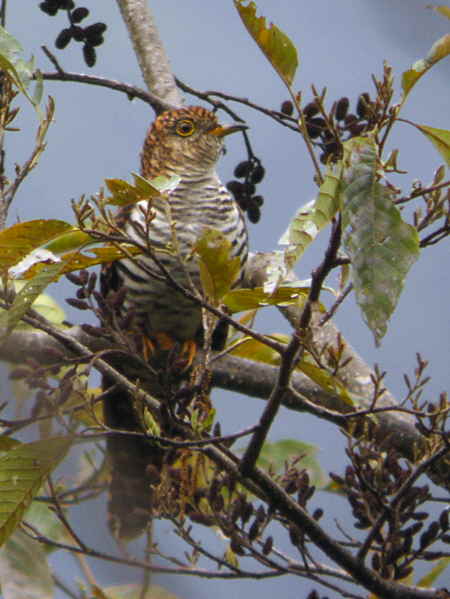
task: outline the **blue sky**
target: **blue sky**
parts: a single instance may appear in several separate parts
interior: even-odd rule
[[[380,75],[385,58],[393,67],[398,91],[401,72],[426,54],[434,41],[448,31],[448,21],[426,9],[426,1],[364,0],[319,0],[315,2],[274,2],[259,0],[259,10],[289,35],[299,50],[300,64],[294,86],[309,99],[311,83],[328,89],[329,103],[346,94],[354,104],[360,92],[372,92],[371,73]],[[150,108],[137,100],[131,103],[124,95],[79,84],[47,82],[44,90],[56,99],[56,118],[41,163],[25,184],[10,214],[10,222],[35,218],[58,218],[71,220],[70,199],[96,192],[107,177],[129,178],[131,171],[137,170],[141,145],[147,128],[153,117]],[[230,92],[276,110],[288,93],[240,22],[231,2],[159,0],[151,4],[176,75],[194,88]],[[426,250],[412,270],[383,346],[377,350],[352,298],[345,303],[336,320],[346,337],[370,364],[376,362],[387,372],[388,385],[399,398],[404,391],[402,373],[413,371],[417,350],[430,362],[431,381],[426,396],[431,399],[448,386],[449,336],[448,308],[450,285],[447,244]],[[314,196],[313,171],[300,137],[259,114],[236,104],[232,106],[248,122],[254,150],[268,170],[260,191],[266,199],[260,224],[249,224],[252,250],[273,250],[296,209]],[[107,22],[106,44],[99,48],[97,65],[88,72],[144,86],[115,3],[86,2],[93,19]],[[33,53],[41,70],[53,70],[39,48],[44,42],[54,51],[53,41],[65,22],[62,15],[52,19],[40,12],[37,3],[10,3],[7,29],[20,40],[27,54]],[[437,64],[420,82],[405,107],[404,117],[430,126],[449,128],[449,60]],[[307,417],[283,412],[273,428],[272,438],[291,437],[319,444],[325,469],[340,470],[343,462],[343,440],[332,427]],[[406,191],[415,177],[428,182],[441,162],[439,155],[419,133],[405,124],[398,124],[389,148],[400,147],[400,167],[409,173],[394,181]],[[253,423],[263,404],[227,393],[217,394],[217,407],[226,432]],[[213,591],[217,599],[240,597],[249,590],[246,583],[199,582],[178,578],[167,582],[180,597],[206,599]],[[8,135],[6,144],[9,161],[22,161],[27,155],[37,122],[31,109],[25,106],[19,120],[22,132]],[[286,579],[258,584],[260,599],[272,596],[275,589],[286,597],[296,597],[313,587],[296,579]],[[227,140],[228,151],[219,168],[224,181],[231,178],[234,165],[245,157],[245,149],[238,135]],[[307,278],[321,259],[326,236],[305,254],[296,270],[300,279]],[[80,514],[78,523],[92,542],[108,542],[102,523],[104,506],[100,502],[91,516],[99,526],[97,533]],[[66,71],[87,72],[79,47],[56,53]],[[120,581],[136,575],[98,563],[99,579]],[[263,331],[289,330],[274,310],[259,319]],[[66,282],[49,290],[60,301],[72,291]],[[78,321],[81,313],[67,309],[70,320]],[[163,523],[161,530],[167,533],[169,526]],[[188,103],[197,103],[196,98],[188,98]],[[234,420],[239,409],[239,423]]]

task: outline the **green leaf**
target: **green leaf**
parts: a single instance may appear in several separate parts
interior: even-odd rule
[[[248,6],[244,6],[245,0],[234,0],[235,6],[244,24],[248,31],[284,82],[289,88],[292,84],[298,64],[297,50],[292,42],[286,34],[273,24],[267,26],[265,17],[256,17],[256,6],[254,2],[249,2]]]
[[[72,440],[66,437],[55,437],[55,438],[20,445],[12,449],[0,457],[0,546],[4,543],[12,533],[22,519],[25,512],[47,476],[53,471],[66,454],[71,444]]]
[[[55,300],[50,296],[46,294],[39,294],[33,304],[34,310],[53,324],[60,325],[65,321],[65,312]],[[27,283],[24,281],[14,281],[13,285],[16,292],[20,292]],[[31,329],[30,325],[23,323],[19,323],[19,327],[22,329]],[[3,316],[8,312],[0,308],[0,323]]]
[[[0,550],[0,582],[3,599],[53,599],[53,580],[43,545],[28,536],[22,530],[15,530]]]
[[[342,401],[348,405],[353,406],[354,402],[345,386],[340,380],[325,369],[318,366],[307,359],[303,359],[297,364],[296,369],[299,370],[323,389],[328,392],[339,396]]]
[[[108,599],[178,599],[178,596],[171,593],[159,585],[150,585],[144,595],[142,595],[142,586],[134,583],[129,583],[129,584],[107,587],[102,589],[103,592]]]
[[[5,328],[8,335],[18,324],[22,318],[41,294],[46,287],[52,282],[56,280],[61,274],[64,264],[59,262],[54,264],[44,265],[38,273],[28,282],[24,286],[17,294],[12,304],[9,309],[0,315],[0,330]]]
[[[425,58],[419,60],[413,64],[411,68],[403,73],[402,78],[403,100],[404,101],[411,90],[420,78],[436,63],[450,54],[450,34],[446,34],[435,42]]]
[[[448,167],[450,164],[450,131],[417,124],[407,121],[424,134],[427,138],[435,147],[442,156],[446,162]]]
[[[205,228],[202,235],[195,243],[194,250],[199,259],[200,276],[203,288],[207,296],[211,300],[217,305],[238,279],[240,270],[240,260],[238,256],[231,257],[232,244],[220,231],[210,228]]]
[[[27,62],[18,56],[24,51],[20,43],[2,27],[0,27],[0,68],[8,73],[17,87],[25,96],[35,108],[40,118],[42,118],[42,114],[39,107],[39,102],[42,95],[42,79],[36,83],[36,87],[31,97],[27,90],[31,81],[35,70],[34,58]]]
[[[377,148],[374,140],[367,138],[354,138],[344,143],[344,161],[348,166],[344,176],[344,199],[343,214],[344,246],[351,260],[351,269],[356,298],[366,322],[374,334],[377,346],[387,330],[387,323],[397,304],[408,271],[419,255],[419,239],[416,229],[403,221],[400,212],[392,202],[390,189],[379,181],[378,172]]]
[[[71,543],[73,539],[53,509],[54,506],[41,501],[33,501],[23,517],[23,520],[30,524],[43,536],[57,542]],[[57,549],[49,545],[42,545],[46,554],[51,553]],[[67,508],[63,510],[67,513]]]
[[[180,181],[180,177],[176,175],[169,177],[161,176],[148,180],[136,173],[132,173],[134,180],[134,185],[120,179],[105,179],[106,186],[113,195],[107,199],[107,203],[118,206],[124,206],[137,203],[142,200],[147,200],[150,198],[159,196],[163,193],[171,191],[176,188]]]
[[[246,310],[251,310],[269,305],[284,306],[295,304],[302,305],[309,292],[309,287],[283,286],[279,286],[273,294],[269,294],[260,287],[249,289],[242,288],[232,290],[225,294],[223,298],[223,303],[234,313]]]
[[[300,208],[292,220],[287,229],[280,239],[279,244],[288,246],[285,251],[286,262],[289,268],[293,267],[309,245],[323,228],[330,223],[340,206],[340,190],[343,168],[341,161],[335,165],[329,166],[326,173],[324,181],[320,187],[317,198],[309,202]]]
[[[290,439],[286,439],[271,443],[265,443],[258,459],[258,465],[262,468],[266,470],[270,468],[279,474],[283,472],[286,461],[301,457],[298,463],[298,468],[305,468],[310,476],[310,484],[320,487],[324,487],[328,483],[328,478],[322,469],[317,459],[317,453],[319,448],[315,445]]]
[[[450,557],[446,557],[439,560],[426,575],[425,575],[417,582],[417,586],[423,588],[430,588],[436,581],[439,577],[450,565]]]
[[[16,264],[33,250],[40,247],[68,231],[73,229],[72,225],[60,220],[43,220],[39,219],[16,224],[0,232],[0,269],[6,269]]]
[[[45,249],[59,256],[67,252],[83,248],[91,244],[99,242],[93,238],[88,234],[75,227],[71,227],[71,229],[55,238],[44,245]]]
[[[436,12],[449,19],[450,19],[450,7],[443,5],[430,5],[429,8],[431,8]]]

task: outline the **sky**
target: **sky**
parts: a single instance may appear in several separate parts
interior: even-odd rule
[[[448,21],[426,8],[428,1],[370,0],[323,0],[272,3],[268,0],[258,1],[259,10],[288,34],[299,50],[300,64],[293,88],[311,99],[311,86],[327,87],[329,103],[347,95],[354,106],[359,93],[372,90],[371,73],[381,76],[384,59],[393,66],[398,91],[402,72],[427,53],[433,42],[448,31]],[[138,170],[140,147],[153,115],[147,105],[117,93],[80,84],[46,82],[45,91],[56,99],[56,114],[40,164],[25,183],[10,214],[10,223],[36,218],[58,218],[72,221],[70,199],[97,192],[106,177],[130,179],[130,172]],[[231,2],[205,2],[201,0],[155,0],[151,5],[176,76],[198,90],[218,90],[250,99],[256,103],[277,110],[288,93],[241,23]],[[416,351],[430,362],[431,381],[424,395],[431,400],[448,387],[450,270],[448,266],[448,244],[425,250],[412,270],[382,346],[377,349],[352,297],[345,302],[336,320],[343,333],[369,364],[377,363],[388,373],[386,380],[394,394],[401,398],[405,391],[402,374],[414,371]],[[313,170],[300,137],[252,110],[233,103],[232,108],[247,121],[255,154],[260,157],[268,173],[258,191],[265,197],[262,219],[257,225],[249,224],[251,247],[255,252],[277,249],[277,242],[297,208],[314,197]],[[51,19],[39,10],[37,3],[15,1],[8,8],[7,29],[21,41],[27,55],[34,54],[41,71],[53,70],[39,47],[44,43],[55,52],[65,70],[92,73],[144,87],[141,76],[116,5],[85,0],[93,18],[109,24],[105,44],[99,48],[97,64],[92,70],[84,65],[78,45],[59,52],[54,47],[54,39],[65,23],[63,15]],[[402,116],[416,122],[439,128],[449,128],[449,96],[450,60],[438,64],[416,85]],[[290,437],[319,445],[320,458],[325,470],[343,471],[343,437],[329,425],[283,410],[271,433],[271,440]],[[395,181],[406,193],[416,177],[428,183],[442,160],[427,140],[407,124],[397,124],[388,149],[400,147],[400,167],[408,173]],[[240,597],[249,592],[248,582],[197,581],[193,579],[156,579],[184,599],[207,599],[213,591],[217,599]],[[217,411],[227,433],[254,422],[264,404],[228,393],[216,393]],[[22,132],[9,134],[5,142],[9,164],[26,160],[36,127],[36,118],[31,108],[24,106],[18,122]],[[78,525],[92,544],[110,543],[104,524],[104,503],[99,501],[88,517],[78,514]],[[289,599],[307,594],[312,585],[299,579],[287,578],[258,584],[260,599],[272,596],[275,590]],[[247,156],[239,135],[227,139],[227,153],[219,165],[223,181],[231,179],[234,166]],[[300,279],[307,278],[322,258],[326,234],[308,251],[295,269]],[[135,580],[136,572],[95,562],[95,571],[102,583]],[[263,332],[290,330],[276,312],[268,310],[258,321]],[[71,293],[71,286],[65,282],[51,287],[48,291],[61,302]],[[61,567],[77,575],[71,558],[63,557]],[[170,543],[169,525],[161,524],[162,544]],[[65,305],[69,320],[80,322],[80,313]],[[335,498],[320,497],[319,505],[331,507]],[[195,98],[187,98],[187,103],[198,103]],[[88,523],[95,518],[95,531]],[[235,424],[236,409],[241,416]]]

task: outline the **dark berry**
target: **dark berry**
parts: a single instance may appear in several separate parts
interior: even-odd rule
[[[69,10],[73,9],[75,5],[74,4],[73,0],[57,0],[58,6],[61,9],[69,9]]]
[[[91,36],[92,35],[97,35],[102,34],[106,31],[107,27],[105,23],[98,22],[86,27],[85,32],[87,37]]]
[[[250,221],[251,222],[255,224],[260,220],[261,212],[259,207],[254,204],[251,204],[247,209],[247,214]]]
[[[358,120],[357,116],[353,114],[350,114],[345,117],[344,122],[345,126],[348,126],[358,121]]]
[[[72,35],[74,39],[75,40],[79,42],[84,40],[85,36],[83,28],[78,26],[72,26],[71,29]]]
[[[53,2],[49,1],[44,1],[46,2],[42,2],[39,6],[41,10],[50,16],[54,16],[57,14],[58,10],[58,5]]]
[[[332,142],[325,144],[325,148],[324,149],[327,154],[334,154],[338,151],[339,147],[339,145],[337,141],[332,141]]]
[[[364,119],[368,117],[370,113],[370,97],[368,93],[362,93],[359,97],[356,110],[359,117]]]
[[[347,115],[348,110],[349,106],[349,99],[346,97],[342,97],[337,103],[335,113],[336,119],[340,121],[344,120]]]
[[[96,59],[96,52],[94,47],[87,43],[86,42],[83,46],[83,54],[85,62],[88,67],[92,67],[95,65]]]
[[[63,49],[68,45],[72,38],[72,32],[70,28],[66,28],[61,31],[57,37],[55,41],[55,46],[59,49]]]
[[[353,123],[348,129],[349,132],[352,137],[355,137],[359,135],[363,132],[365,128],[365,124],[363,123]]]
[[[79,7],[74,10],[73,10],[71,14],[71,18],[73,23],[78,23],[80,22],[89,15],[89,11],[87,8],[83,7]]]
[[[100,34],[98,35],[91,35],[89,39],[89,43],[94,47],[99,46],[104,43],[104,36]]]
[[[318,137],[326,128],[326,123],[324,119],[320,117],[316,118],[311,118],[307,123],[307,129],[309,136],[313,139]]]
[[[257,184],[261,182],[265,175],[265,170],[263,166],[261,165],[257,165],[254,169],[252,173],[250,178],[251,178],[252,183]]]
[[[255,193],[256,189],[254,184],[252,183],[245,183],[244,186],[244,193],[249,196],[251,196]]]
[[[241,161],[236,167],[234,171],[234,176],[238,178],[243,178],[247,176],[250,172],[252,164],[250,161]]]
[[[226,186],[227,189],[236,196],[238,195],[242,195],[244,193],[245,189],[245,185],[242,183],[236,180],[232,180],[227,183]]]
[[[305,118],[308,119],[312,117],[318,113],[319,109],[316,103],[313,101],[306,105],[303,109],[303,113]]]
[[[286,100],[281,104],[281,108],[280,111],[284,114],[288,116],[292,116],[294,108],[293,104],[290,100]]]
[[[264,201],[264,200],[263,196],[257,195],[258,196],[253,196],[252,199],[253,203],[257,206],[260,207],[263,205]]]

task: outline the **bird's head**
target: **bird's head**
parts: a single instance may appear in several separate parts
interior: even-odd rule
[[[146,138],[141,158],[142,166],[142,173],[145,177],[150,178],[160,175],[200,176],[206,174],[214,169],[223,147],[223,138],[227,135],[246,128],[244,124],[227,125],[220,125],[215,114],[202,107],[194,106],[163,112],[153,123]]]

